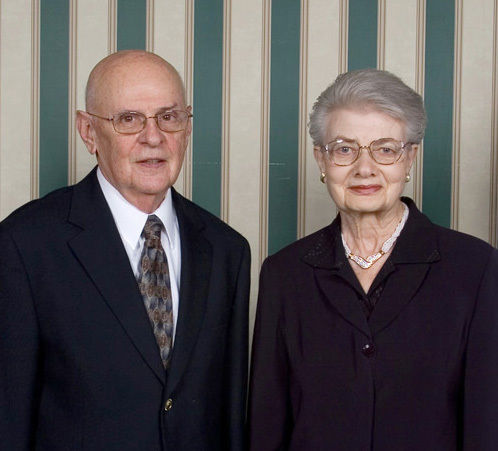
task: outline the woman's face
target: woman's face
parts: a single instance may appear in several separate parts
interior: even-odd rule
[[[377,213],[388,212],[396,206],[404,188],[406,176],[409,172],[418,148],[417,144],[406,147],[400,159],[392,165],[382,165],[376,162],[371,158],[367,149],[362,149],[358,159],[352,164],[348,166],[337,166],[329,158],[327,154],[318,148],[314,150],[316,159],[320,169],[325,175],[325,182],[332,198],[341,212],[350,213]],[[373,141],[382,138],[392,138],[402,142],[406,142],[405,129],[404,123],[381,112],[371,109],[339,109],[330,113],[329,117],[325,144],[337,138],[356,140],[360,146],[368,146]]]

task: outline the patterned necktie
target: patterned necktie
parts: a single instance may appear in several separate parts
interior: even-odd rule
[[[160,240],[161,232],[163,225],[160,219],[155,215],[149,215],[143,230],[144,244],[140,260],[139,272],[137,280],[150,321],[152,325],[155,337],[160,350],[160,354],[164,367],[167,368],[172,347],[173,327],[173,318],[170,279],[167,258]]]

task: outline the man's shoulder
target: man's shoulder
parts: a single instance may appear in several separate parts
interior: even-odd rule
[[[173,190],[173,196],[174,204],[180,219],[182,215],[187,216],[190,221],[198,226],[202,226],[204,233],[212,238],[222,240],[227,244],[243,246],[248,246],[247,240],[238,232],[219,218],[205,209]]]
[[[68,213],[73,187],[69,186],[55,190],[38,199],[32,200],[16,209],[0,223],[0,229],[7,231],[22,230],[34,227],[39,228],[45,226],[50,227],[55,224],[67,219]]]

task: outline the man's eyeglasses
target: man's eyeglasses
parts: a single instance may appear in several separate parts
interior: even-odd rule
[[[376,162],[383,165],[390,165],[396,163],[401,157],[405,149],[414,143],[406,143],[390,138],[382,138],[373,141],[367,146],[360,146],[355,140],[341,139],[336,139],[330,142],[321,148],[333,163],[339,166],[347,166],[353,164],[359,157],[362,149],[367,149],[371,158]]]
[[[87,112],[89,115],[112,122],[114,130],[118,133],[123,134],[135,134],[141,132],[146,126],[147,119],[154,119],[159,129],[169,133],[185,130],[188,120],[194,116],[186,111],[178,110],[169,110],[157,114],[153,116],[146,116],[141,112],[127,111],[115,114],[111,117],[104,117],[93,113]]]

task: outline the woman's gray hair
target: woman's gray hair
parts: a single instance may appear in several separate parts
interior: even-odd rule
[[[315,146],[323,146],[330,113],[334,110],[341,108],[362,108],[367,107],[386,114],[404,123],[406,127],[406,136],[407,142],[418,143],[423,139],[426,125],[426,114],[422,97],[407,85],[398,77],[387,71],[372,69],[362,69],[344,73],[338,76],[335,81],[320,94],[313,106],[309,123],[309,132]]]

